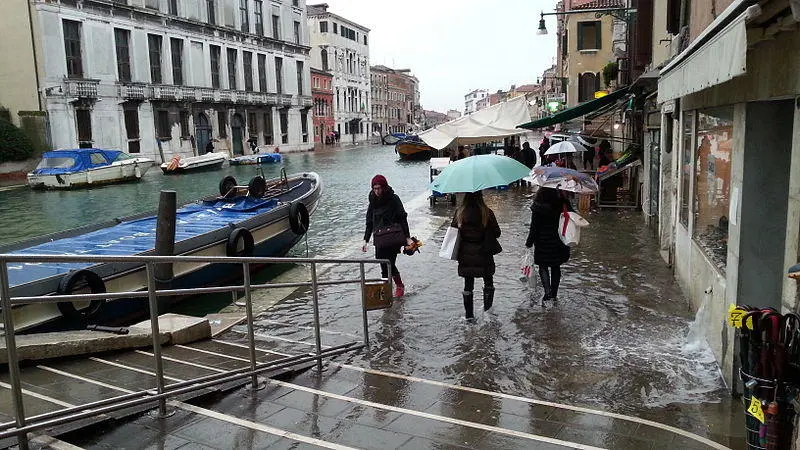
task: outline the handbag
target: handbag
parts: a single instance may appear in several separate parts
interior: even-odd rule
[[[395,223],[384,227],[379,228],[374,231],[374,245],[379,248],[398,248],[406,244],[406,237],[402,227],[400,224]]]
[[[564,244],[570,247],[576,246],[580,240],[580,234],[581,228],[588,226],[590,224],[585,219],[576,213],[567,211],[566,210],[560,215],[559,222],[559,237]]]
[[[484,244],[483,242],[484,249],[492,255],[498,254],[502,252],[502,247],[497,239],[487,232],[486,231],[484,238]]]
[[[458,254],[458,250],[460,243],[460,236],[459,229],[454,227],[448,227],[443,240],[441,248],[439,252],[439,256],[446,259],[457,260]]]

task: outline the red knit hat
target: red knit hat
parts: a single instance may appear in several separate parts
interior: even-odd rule
[[[379,185],[383,187],[388,187],[388,183],[386,178],[382,175],[378,174],[379,175],[374,176],[371,181],[371,186]]]

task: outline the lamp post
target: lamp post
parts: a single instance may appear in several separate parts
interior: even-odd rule
[[[560,15],[564,16],[566,15],[581,14],[594,13],[596,18],[600,18],[606,15],[608,15],[627,22],[631,20],[632,15],[636,13],[636,8],[616,7],[618,8],[598,8],[584,9],[565,11],[559,11],[544,13],[542,10],[537,31],[537,35],[547,35],[548,33],[545,22],[545,16],[556,15],[556,16]]]

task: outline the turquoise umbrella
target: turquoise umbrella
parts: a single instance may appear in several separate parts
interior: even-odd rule
[[[511,158],[492,154],[473,156],[448,164],[431,184],[430,188],[434,191],[442,193],[473,192],[498,186],[505,186],[528,175],[530,170],[527,166]]]

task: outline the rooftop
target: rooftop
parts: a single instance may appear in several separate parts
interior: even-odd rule
[[[613,8],[624,7],[624,3],[623,0],[595,0],[582,4],[573,6],[572,10],[594,9],[607,8]]]

